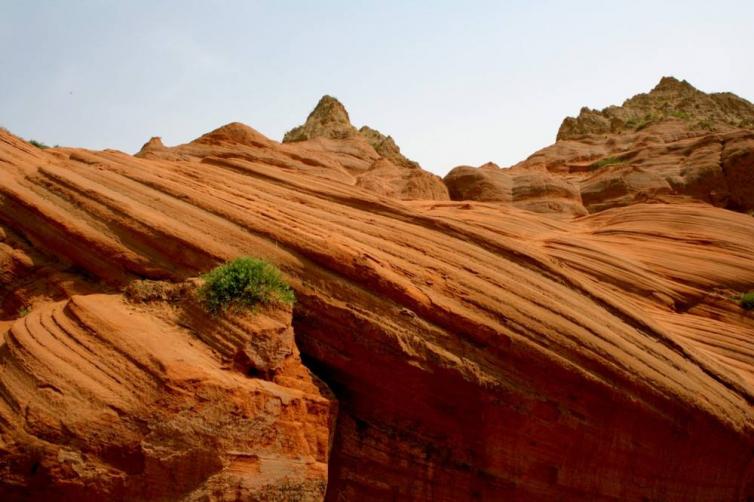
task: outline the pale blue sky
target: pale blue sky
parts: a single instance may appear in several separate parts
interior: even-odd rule
[[[226,122],[241,121],[278,141],[286,130],[302,122],[323,93],[335,95],[346,105],[355,126],[367,124],[393,136],[405,154],[440,175],[459,164],[478,165],[490,160],[508,166],[553,142],[560,120],[586,106],[601,108],[653,87],[663,74],[684,78],[704,91],[728,90],[754,101],[754,1],[511,1],[507,2],[277,1],[68,1],[0,0],[0,124],[21,136],[54,144],[135,151],[150,137],[159,134],[168,145],[186,142]]]

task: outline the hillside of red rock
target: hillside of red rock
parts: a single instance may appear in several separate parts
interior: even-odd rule
[[[448,200],[449,196],[441,178],[422,169],[419,164],[405,157],[392,138],[366,126],[357,129],[351,125],[349,116],[345,108],[337,99],[330,96],[324,96],[307,118],[306,122],[286,133],[282,143],[294,145],[305,152],[314,151],[323,152],[351,176],[356,186],[363,187],[374,193],[401,199]]]
[[[556,143],[540,150],[508,170],[488,165],[476,168],[461,165],[444,177],[452,199],[503,202],[532,211],[577,216],[641,202],[661,201],[668,196],[681,197],[691,201],[703,201],[720,207],[746,212],[754,209],[754,105],[730,93],[705,94],[684,81],[665,76],[651,92],[635,96],[620,106],[612,106],[600,111],[583,108],[577,118],[566,118],[560,128]]]
[[[590,179],[588,166],[613,151],[595,139],[565,140],[525,161],[540,167],[514,168],[517,178],[505,187],[487,179],[478,192],[503,194],[491,202],[434,200],[435,188],[409,197],[412,173],[425,172],[401,159],[394,141],[370,129],[354,130],[342,117],[331,124],[335,102],[322,100],[328,107],[280,144],[241,124],[229,124],[184,145],[169,148],[154,138],[137,155],[70,148],[39,149],[2,130],[0,136],[0,499],[12,499],[357,500],[649,500],[653,501],[744,500],[754,496],[754,316],[740,307],[735,297],[754,287],[754,217],[726,209],[732,203],[664,194],[645,204],[640,197],[612,204],[604,197],[585,204],[582,188],[570,176]],[[243,254],[277,264],[296,293],[295,308],[213,318],[196,305],[195,278],[223,261]],[[748,133],[738,130],[648,143],[633,153],[661,171],[704,164],[708,149],[750,177],[746,148]],[[612,149],[652,131],[651,127],[617,137]],[[652,135],[671,134],[674,124],[665,120]],[[652,147],[670,156],[661,164]],[[613,164],[606,173],[633,166]]]

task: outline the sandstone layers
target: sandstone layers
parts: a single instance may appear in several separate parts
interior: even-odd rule
[[[717,206],[739,211],[754,211],[754,176],[750,167],[754,161],[754,105],[730,93],[705,94],[684,81],[665,76],[650,93],[637,95],[620,106],[612,106],[600,111],[583,108],[577,118],[565,118],[559,130],[556,143],[541,150],[509,169],[500,169],[491,164],[477,168],[465,166],[456,167],[445,178],[452,199],[505,202],[528,210],[573,216],[597,212],[608,208],[658,200],[671,196],[707,202]]]
[[[448,200],[447,189],[439,177],[421,169],[417,163],[406,158],[392,138],[366,126],[357,130],[351,123],[345,107],[336,99],[330,96],[324,96],[307,118],[306,123],[286,133],[282,143],[298,143],[299,148],[322,150],[330,154],[354,179],[356,185],[375,193],[402,199]]]
[[[0,498],[70,499],[301,500],[330,500],[744,500],[754,496],[754,320],[732,298],[754,285],[754,218],[712,198],[673,196],[587,204],[569,175],[590,176],[546,154],[527,181],[522,167],[510,189],[487,180],[484,189],[509,197],[456,202],[442,199],[433,188],[414,197],[408,187],[420,171],[378,132],[354,129],[327,97],[304,125],[280,144],[241,124],[229,124],[185,145],[169,148],[154,138],[136,157],[112,150],[98,152],[69,148],[39,150],[7,132],[0,132],[0,344]],[[239,255],[259,256],[279,266],[297,293],[294,311],[274,310],[218,319],[206,315],[192,299],[193,278],[220,262]],[[558,141],[553,153],[608,148],[583,139]],[[742,129],[707,144],[722,151],[748,139]],[[649,142],[634,155],[649,156],[655,147],[669,155],[669,144]],[[752,171],[745,154],[733,156],[744,177]],[[681,159],[702,151],[697,147],[673,150]],[[396,176],[376,176],[381,162]],[[668,159],[656,162],[658,171],[672,168]],[[370,172],[379,182],[364,182]]]

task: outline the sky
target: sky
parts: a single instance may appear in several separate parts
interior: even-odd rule
[[[354,126],[368,125],[394,137],[404,154],[441,176],[457,165],[478,165],[490,161],[508,167],[553,142],[563,117],[578,114],[580,107],[602,108],[651,89],[664,74],[684,79],[705,92],[730,91],[754,102],[754,1],[742,1],[464,1],[209,1],[0,0],[0,125],[22,137],[47,143],[96,149],[113,148],[134,154],[151,136],[161,136],[166,145],[182,144],[232,120],[245,123],[277,141],[287,130],[303,122],[322,94],[335,95],[347,108]]]

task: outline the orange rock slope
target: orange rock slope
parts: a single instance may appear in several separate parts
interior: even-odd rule
[[[346,139],[327,139],[337,146],[318,149],[306,141],[279,144],[246,127],[233,123],[184,146],[168,148],[153,140],[136,157],[112,150],[38,149],[6,132],[0,132],[0,267],[3,338],[0,353],[0,497],[145,498],[296,500],[317,499],[338,500],[744,500],[754,496],[754,318],[739,307],[733,296],[754,286],[754,217],[699,201],[668,199],[615,207],[577,218],[542,214],[494,202],[400,201],[357,182],[338,156],[350,147]],[[240,255],[258,256],[279,266],[297,293],[292,322],[276,311],[220,320],[203,314],[193,301],[191,279],[219,262]],[[147,279],[180,291],[141,303],[123,297]],[[291,329],[306,367],[300,364]]]

